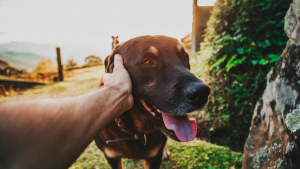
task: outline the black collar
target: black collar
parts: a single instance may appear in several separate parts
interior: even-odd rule
[[[116,118],[115,121],[118,127],[125,133],[129,135],[131,135],[131,136],[119,139],[112,140],[108,140],[107,139],[106,144],[112,144],[117,143],[124,142],[132,140],[138,140],[140,139],[143,145],[146,146],[147,144],[147,139],[146,134],[143,133],[139,134],[133,133],[123,128],[119,122],[118,118],[117,120]]]

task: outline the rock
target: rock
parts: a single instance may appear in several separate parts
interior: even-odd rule
[[[252,168],[256,169],[261,168],[277,168],[282,169],[291,168],[300,169],[300,156],[299,152],[300,140],[300,75],[300,0],[294,0],[291,5],[285,17],[285,31],[289,38],[286,48],[282,55],[276,63],[272,71],[269,72],[267,76],[268,79],[267,86],[261,99],[257,102],[252,119],[252,123],[250,128],[250,132],[244,147],[243,166],[244,169]]]

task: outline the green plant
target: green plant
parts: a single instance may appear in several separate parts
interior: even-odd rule
[[[160,168],[165,169],[169,168],[170,169],[183,168],[196,169],[200,168],[207,169],[217,169],[228,168],[232,167],[237,169],[241,168],[242,162],[242,155],[243,154],[231,151],[228,147],[214,145],[203,141],[199,141],[195,140],[190,142],[185,143],[181,142],[177,142],[169,140],[167,145],[171,153],[171,157],[168,159],[163,161]],[[110,168],[103,154],[97,147],[93,141],[88,147],[81,155],[77,160],[69,169],[82,169],[80,168],[93,169],[99,168],[103,169]],[[143,160],[137,160],[123,159],[123,164],[125,169],[130,169],[134,168],[136,169],[140,169],[144,168],[144,164]]]
[[[205,78],[211,86],[212,92],[209,103],[206,109],[207,113],[211,119],[207,119],[213,129],[209,135],[219,135],[221,139],[220,143],[222,144],[222,140],[240,140],[244,142],[248,135],[253,110],[256,102],[261,96],[266,85],[266,76],[280,56],[285,47],[288,38],[286,36],[283,30],[285,14],[292,0],[217,0],[216,4],[213,9],[212,14],[207,24],[204,44],[197,57],[202,61],[193,65],[194,72],[199,76]],[[241,146],[239,150],[243,150]]]

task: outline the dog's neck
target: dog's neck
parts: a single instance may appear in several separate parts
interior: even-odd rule
[[[108,140],[107,139],[106,144],[112,144],[129,141],[132,140],[140,140],[143,145],[146,146],[148,141],[147,142],[149,135],[151,138],[152,133],[147,133],[147,134],[137,130],[137,126],[136,126],[132,123],[128,122],[126,123],[125,121],[126,126],[133,126],[128,128],[127,128],[123,125],[121,125],[125,123],[124,122],[122,124],[122,118],[120,117],[123,117],[123,121],[125,120],[126,122],[126,118],[130,118],[130,112],[126,111],[128,112],[124,112],[122,116],[115,119],[115,122],[119,129],[124,133],[129,136],[119,139],[112,140]]]
[[[134,105],[131,109],[125,112],[121,115],[115,120],[116,125],[125,133],[130,135],[135,134],[148,134],[161,131],[159,129],[154,123],[150,118],[152,117],[150,115],[149,117],[146,111],[146,113],[141,110],[138,106]]]
[[[117,143],[130,141],[133,140],[140,140],[143,145],[146,146],[148,141],[147,140],[147,135],[143,133],[144,134],[138,133],[140,134],[135,133],[131,133],[133,132],[127,130],[122,127],[122,126],[118,121],[118,119],[116,119],[115,122],[120,129],[125,133],[130,136],[119,139],[111,140],[106,140],[106,144],[113,144]]]
[[[115,121],[116,123],[119,128],[120,129],[125,133],[129,135],[133,135],[136,133],[132,133],[134,132],[130,130],[125,128],[125,127],[121,125],[120,120],[120,118],[119,118],[115,119]]]

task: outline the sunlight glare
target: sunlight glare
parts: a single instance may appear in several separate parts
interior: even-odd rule
[[[215,0],[198,0],[197,3],[198,6],[214,6],[214,3],[217,1]]]

